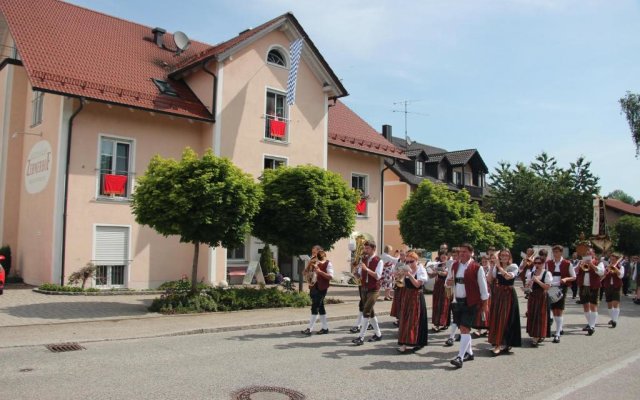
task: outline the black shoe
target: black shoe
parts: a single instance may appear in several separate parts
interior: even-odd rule
[[[394,321],[393,324],[394,326],[399,327],[399,321]]]
[[[448,338],[445,343],[444,346],[446,347],[450,347],[454,345],[454,340],[452,338]]]
[[[553,343],[560,343],[560,338],[559,336],[555,336],[553,340]]]
[[[382,337],[374,334],[369,340],[368,338],[368,342],[374,342],[381,341]]]
[[[613,321],[611,320],[609,320],[608,323],[608,325],[612,325]]]
[[[471,354],[469,353],[465,353],[463,360],[464,362],[473,361],[475,357]]]
[[[300,332],[304,335],[310,336],[312,334],[310,329],[308,328]]]
[[[321,335],[330,333],[329,332],[329,330],[327,329],[323,329],[319,330],[316,334]]]
[[[463,364],[463,361],[459,356],[450,361],[450,365],[451,364],[457,368],[462,368]]]
[[[360,328],[356,326],[355,326],[351,328],[350,328],[349,332],[354,333],[358,333],[360,330]]]
[[[483,336],[482,335],[482,334],[478,332],[472,332],[471,335],[473,339],[477,339]]]
[[[533,347],[538,347],[540,342],[537,340],[532,340],[531,345]]]
[[[588,336],[592,336],[595,332],[595,329],[590,327],[589,328],[587,331]]]
[[[362,338],[358,337],[358,338],[352,340],[352,343],[358,346],[362,345],[364,344],[364,340]]]
[[[561,330],[560,333],[561,336],[564,335],[564,330]]]
[[[611,326],[611,328],[616,328],[617,324],[617,323],[616,321],[612,321]]]
[[[581,330],[587,332],[588,332],[590,328],[589,325],[587,325]]]
[[[373,328],[371,324],[369,324],[367,328],[367,330],[373,330]]]

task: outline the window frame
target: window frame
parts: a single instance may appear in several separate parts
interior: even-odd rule
[[[280,161],[282,162],[282,166],[288,166],[288,157],[279,156],[270,154],[263,154],[263,171],[267,169],[265,166],[266,161],[269,160]],[[275,169],[279,168],[279,166],[274,168],[269,168],[271,169]]]
[[[264,121],[262,139],[263,140],[270,143],[285,144],[289,144],[290,132],[289,106],[286,101],[286,90],[283,90],[267,86],[265,89],[264,98],[264,116],[263,114]],[[268,136],[269,126],[269,121],[275,117],[280,121],[284,121],[286,123],[285,134],[283,140]],[[277,111],[273,110],[274,114],[268,114],[268,97],[270,93],[283,97],[283,106],[284,112],[282,117],[277,116]],[[277,103],[277,96],[273,101]]]
[[[135,173],[134,169],[135,163],[135,159],[136,139],[134,138],[101,133],[98,135],[96,169],[96,199],[100,200],[119,201],[130,201],[135,186]],[[101,175],[102,145],[103,139],[112,140],[114,141],[114,146],[118,143],[124,143],[129,144],[128,164],[126,194],[125,196],[108,195],[102,194]]]
[[[242,258],[231,258],[229,255],[237,249],[226,249],[226,261],[230,264],[237,264],[246,263],[248,260],[248,248],[247,244],[248,242],[248,238],[245,238],[245,240],[243,243],[243,254]]]
[[[290,66],[290,62],[289,51],[282,46],[278,45],[271,45],[267,50],[265,58],[265,61],[268,65],[283,69],[288,70]],[[269,54],[274,50],[280,53],[285,64],[284,66],[269,61]]]
[[[456,185],[461,185],[462,183],[463,176],[461,171],[454,170],[453,172],[452,170],[452,183]]]
[[[424,168],[425,166],[423,161],[417,160],[415,162],[415,175],[418,176],[424,176]]]
[[[36,126],[41,124],[43,120],[44,96],[44,92],[32,89],[32,101],[31,99],[32,107],[31,123],[30,127],[32,128]]]
[[[127,288],[130,281],[130,266],[132,262],[131,255],[132,248],[131,243],[132,239],[131,235],[132,231],[132,225],[97,223],[93,225],[93,239],[92,262],[96,267],[96,273],[92,279],[92,283],[93,287],[101,289]],[[127,260],[122,260],[123,264],[110,263],[102,262],[96,259],[97,241],[97,232],[100,227],[108,227],[125,228],[127,231]],[[123,266],[123,284],[113,285],[110,282],[112,275],[112,268],[122,266]],[[108,267],[107,278],[107,283],[103,285],[98,285],[97,268],[100,267]]]
[[[354,178],[363,178],[365,189],[362,194],[361,198],[367,199],[365,212],[361,214],[356,212],[356,218],[367,218],[369,211],[369,193],[370,187],[369,189],[370,183],[369,174],[357,172],[351,172],[351,181],[350,185],[352,189],[361,189],[353,186],[353,182]]]

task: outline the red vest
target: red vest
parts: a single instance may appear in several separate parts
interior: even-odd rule
[[[590,286],[591,288],[598,289],[601,287],[601,278],[596,272],[589,268]],[[585,271],[582,270],[582,268],[577,268],[577,283],[578,287],[584,286],[584,281]]]
[[[569,267],[570,269],[571,265],[569,261],[565,259],[563,259],[560,264],[560,269],[561,279],[571,277]],[[546,269],[550,272],[548,273],[553,273],[556,271],[555,262],[553,259],[546,261]],[[565,284],[561,284],[562,286],[566,286]]]
[[[481,268],[479,264],[474,261],[470,261],[464,273],[464,282],[466,294],[467,295],[466,299],[467,305],[472,306],[482,303],[477,277],[479,268]],[[453,265],[453,275],[454,279],[456,278],[459,265],[459,261],[456,261]]]
[[[318,290],[325,290],[329,288],[330,284],[330,279],[324,277],[319,274],[317,274],[317,279],[315,285]],[[329,266],[329,262],[328,260],[326,261],[318,264],[318,270],[319,270],[325,273],[327,272],[328,264]]]
[[[602,286],[606,288],[610,288],[619,289],[622,287],[622,279],[618,277],[616,273],[607,273],[606,272],[602,281]]]
[[[366,274],[362,274],[361,281],[361,285],[365,288],[371,290],[379,290],[381,285],[381,281],[372,276],[368,273],[364,273]],[[374,256],[368,260],[367,264],[367,268],[371,270],[375,271],[380,260],[379,256]]]

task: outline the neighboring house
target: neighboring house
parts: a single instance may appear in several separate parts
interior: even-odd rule
[[[94,287],[148,288],[189,273],[193,246],[179,243],[178,237],[164,237],[135,223],[130,207],[130,195],[153,155],[178,158],[187,145],[200,154],[209,148],[257,178],[264,169],[285,165],[311,164],[322,167],[333,166],[342,173],[370,175],[369,190],[372,197],[377,196],[377,177],[382,165],[378,150],[356,143],[353,156],[345,161],[336,138],[329,147],[329,104],[348,93],[292,13],[285,14],[214,46],[194,41],[184,53],[177,52],[173,34],[55,0],[0,0],[0,43],[3,49],[0,61],[0,122],[3,128],[0,143],[0,243],[11,245],[16,271],[30,284],[66,282],[69,274],[91,261],[99,267]],[[261,242],[248,237],[244,247],[235,249],[201,247],[198,276],[208,282],[227,280],[228,265],[244,265],[258,259]],[[288,50],[292,41],[305,38],[299,70],[295,105],[288,106],[285,99],[290,62]],[[375,221],[371,207],[359,222]],[[293,256],[279,255],[280,264],[293,263]],[[381,154],[393,158],[394,151]],[[374,230],[374,224],[363,229]]]
[[[451,191],[467,190],[473,200],[482,203],[484,197],[487,193],[486,176],[488,169],[478,151],[474,149],[451,151],[415,142],[407,144],[406,140],[387,135],[386,138],[405,151],[409,160],[387,160],[385,163],[388,168],[384,176],[385,195],[384,202],[384,242],[397,248],[404,243],[400,233],[397,215],[402,205],[422,181],[426,179],[434,183],[445,184]]]
[[[611,233],[611,229],[622,216],[630,215],[640,217],[640,207],[638,206],[629,204],[617,199],[596,196],[594,199],[594,217],[592,235],[596,237],[606,237],[608,238]]]
[[[328,169],[340,174],[350,185],[361,193],[361,198],[357,208],[356,226],[353,236],[362,233],[374,239],[378,245],[378,250],[382,252],[383,238],[381,219],[381,212],[384,186],[382,184],[385,167],[384,159],[408,160],[401,149],[389,142],[379,133],[342,102],[338,101],[329,108],[329,130]],[[349,250],[349,239],[344,239],[337,242],[334,248],[329,256],[337,271],[349,271],[349,262],[351,254]],[[384,125],[382,130],[388,134],[392,131],[390,126]]]

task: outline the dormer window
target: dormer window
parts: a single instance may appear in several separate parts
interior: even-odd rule
[[[161,94],[164,94],[175,97],[178,97],[178,94],[172,86],[166,81],[153,78],[152,79],[152,80],[159,90]]]
[[[286,68],[287,66],[286,59],[283,52],[279,49],[277,48],[273,48],[268,52],[267,59],[267,63],[279,66]]]

